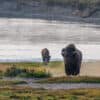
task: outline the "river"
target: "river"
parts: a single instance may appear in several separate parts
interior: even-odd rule
[[[41,60],[41,49],[47,47],[50,51],[50,55],[51,53],[52,60],[60,60],[62,59],[61,54],[61,49],[70,43],[75,43],[78,48],[82,51],[84,56],[84,60],[100,60],[100,25],[93,24],[89,23],[77,22],[57,21],[44,20],[40,19],[34,19],[8,18],[0,18],[0,61],[16,60],[16,61],[20,60],[27,61],[36,61]]]

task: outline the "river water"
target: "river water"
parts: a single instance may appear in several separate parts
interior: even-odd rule
[[[61,49],[70,43],[75,43],[78,48],[82,51],[84,56],[83,55],[84,60],[100,60],[100,37],[100,25],[92,24],[88,23],[76,22],[70,22],[58,21],[54,21],[35,19],[24,19],[18,18],[20,19],[14,18],[0,18],[0,61],[15,60],[20,60],[29,61],[36,61],[41,60],[41,49],[47,47],[50,51],[51,56],[52,60],[58,60],[62,59],[61,54]]]

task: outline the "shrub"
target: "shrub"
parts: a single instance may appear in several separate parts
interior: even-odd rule
[[[15,67],[10,67],[12,68],[8,68],[5,73],[5,76],[8,76],[13,77],[15,76],[21,71]]]
[[[33,76],[34,74],[34,77],[39,78],[50,77],[51,76],[50,73],[46,73],[45,71],[36,71],[38,72],[34,72]]]
[[[26,68],[28,69],[22,68],[18,68],[14,65],[10,68],[8,68],[4,74],[5,76],[10,77],[16,77],[16,76],[29,78],[36,77],[34,78],[39,78],[50,77],[50,74],[46,72],[47,71],[41,68],[40,68],[36,69],[38,68],[34,69],[33,68],[31,69],[30,69]]]
[[[4,77],[3,76],[3,73],[0,69],[0,78]]]
[[[27,72],[23,72],[19,74],[16,76],[23,77],[30,78],[34,77],[33,73]]]
[[[21,69],[17,68],[14,64],[11,68],[8,68],[4,74],[6,76],[14,77],[23,72],[27,72],[27,70],[25,69]]]
[[[29,71],[25,73],[23,72],[18,75],[18,76],[22,77],[33,78],[31,77],[37,78],[41,78],[50,77],[51,76],[50,73],[45,72],[47,71],[35,71],[33,72]]]

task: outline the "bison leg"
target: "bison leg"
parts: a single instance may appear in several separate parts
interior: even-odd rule
[[[71,69],[69,65],[70,64],[65,64],[65,71],[66,75],[71,75]]]
[[[78,65],[74,70],[73,76],[74,75],[78,75],[80,72],[80,67]]]

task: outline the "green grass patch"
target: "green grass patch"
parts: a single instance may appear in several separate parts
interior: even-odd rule
[[[38,67],[42,66],[42,63],[40,62],[12,62],[10,63],[3,63],[1,64],[6,64],[7,66],[7,64],[12,66],[13,65],[17,66],[18,67],[32,67],[30,66],[34,67]]]
[[[52,70],[54,73],[54,69],[55,71],[57,67],[58,71],[60,70],[60,67],[63,71],[63,66],[64,66],[62,61],[53,61],[51,62],[47,65],[45,65],[41,62],[19,62],[15,63],[17,62],[5,63],[0,63],[0,65],[1,69],[0,70],[1,70],[5,73],[4,75],[8,77],[14,77],[18,76],[27,77],[33,77],[33,72],[35,73],[34,76],[36,77],[40,76],[40,77],[44,76],[49,77],[49,76],[53,76]],[[27,74],[26,71],[24,74],[23,71],[21,72],[22,71],[18,69],[26,69],[27,70]],[[34,72],[35,69],[37,71]]]
[[[41,62],[14,62],[4,63],[0,63],[0,67],[4,67],[5,65],[7,69],[8,68],[11,66],[11,67],[14,66],[15,66],[19,68],[35,68],[44,66],[45,67],[57,67],[63,64],[63,62],[61,61],[52,61],[47,65],[45,65]],[[2,69],[3,69],[4,68],[2,68]]]
[[[0,71],[0,79],[2,79],[3,75],[3,71]]]
[[[25,81],[13,80],[15,81],[9,80],[0,80],[0,86],[11,85],[15,85],[22,84],[26,84],[26,82]]]
[[[14,65],[12,67],[7,69],[4,74],[4,76],[9,77],[18,77],[16,76],[20,77],[33,78],[44,78],[52,76],[47,72],[46,71],[46,70],[40,67],[41,68],[19,68]]]
[[[54,78],[49,78],[37,81],[39,83],[100,83],[100,78],[98,77],[56,77]]]
[[[54,61],[50,62],[47,66],[47,67],[54,68],[63,66],[63,62],[61,61]]]
[[[14,86],[16,87],[9,86],[7,87],[0,87],[0,99],[3,100],[100,100],[100,89],[79,89],[63,90],[53,90],[39,89],[35,89],[28,87],[22,87]]]

